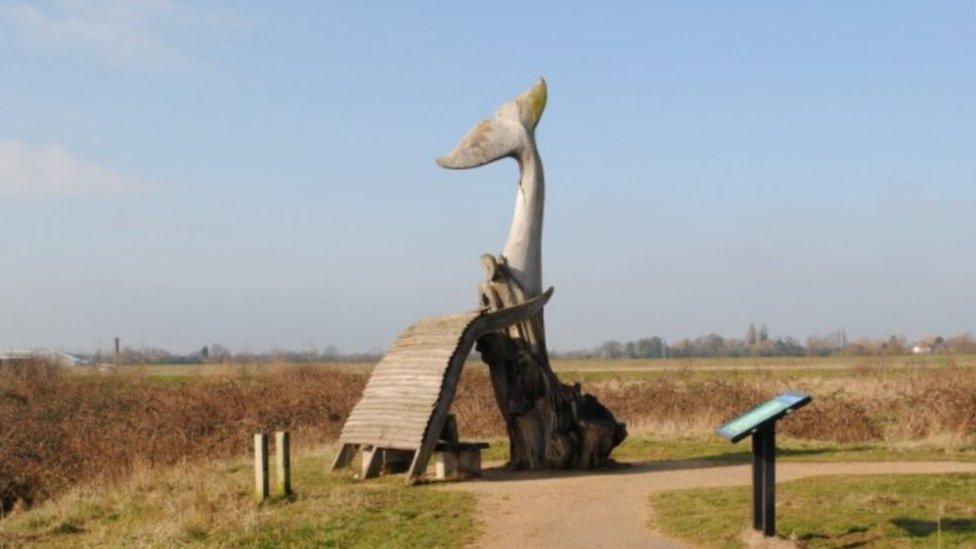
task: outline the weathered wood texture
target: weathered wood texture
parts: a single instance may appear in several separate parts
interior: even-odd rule
[[[269,497],[269,477],[268,454],[268,434],[259,433],[254,435],[254,452],[255,486],[255,499],[258,503],[262,502]]]
[[[343,428],[340,438],[340,443],[354,443],[385,448],[416,449],[420,446],[443,387],[446,371],[459,347],[465,330],[481,313],[476,312],[468,314],[424,319],[411,326],[397,338],[390,350],[375,367],[359,402],[352,411]]]
[[[339,449],[331,465],[330,469],[334,471],[341,469],[350,465],[359,446],[355,444],[340,444]]]
[[[445,479],[457,476],[466,477],[480,477],[482,473],[481,466],[481,451],[489,447],[489,443],[483,442],[464,443],[460,442],[439,442],[435,447],[435,475],[437,479]]]
[[[504,329],[539,312],[552,295],[551,289],[546,293],[512,307],[493,311],[481,310],[465,314],[424,319],[411,326],[397,338],[390,350],[375,367],[362,396],[347,420],[340,435],[341,448],[332,469],[343,467],[350,462],[356,447],[362,447],[369,455],[363,471],[364,479],[374,473],[373,454],[379,449],[414,450],[414,456],[408,474],[408,482],[416,482],[425,471],[439,436],[443,431],[464,363],[478,338],[487,333]]]
[[[291,478],[291,454],[290,433],[286,431],[276,431],[275,436],[276,476],[276,496],[285,497],[292,495]]]
[[[361,477],[363,479],[368,479],[378,476],[380,472],[382,463],[382,450],[375,447],[364,447],[362,454]]]

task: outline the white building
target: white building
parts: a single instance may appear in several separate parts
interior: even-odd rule
[[[916,355],[927,354],[932,354],[932,347],[926,344],[919,343],[914,345],[912,349],[912,353]]]

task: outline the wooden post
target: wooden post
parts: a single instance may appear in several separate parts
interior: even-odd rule
[[[255,498],[258,503],[263,502],[269,496],[268,443],[268,434],[260,433],[254,435],[254,455],[255,478]]]
[[[121,365],[121,359],[120,338],[115,336],[114,343],[115,365],[117,367]]]
[[[277,431],[275,435],[276,459],[276,496],[286,497],[292,494],[291,481],[290,448],[290,434],[286,431]]]

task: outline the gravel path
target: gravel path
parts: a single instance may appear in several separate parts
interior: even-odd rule
[[[486,471],[485,480],[445,485],[445,489],[466,491],[478,495],[479,515],[484,522],[484,535],[478,543],[479,547],[507,548],[680,547],[684,545],[652,532],[647,525],[650,515],[648,496],[653,492],[687,488],[726,487],[751,484],[750,465],[719,466],[701,462],[659,462],[640,464],[607,472],[587,473],[511,473],[496,469]],[[777,482],[812,476],[839,474],[849,475],[976,472],[976,463],[944,462],[863,462],[841,463],[777,463]]]

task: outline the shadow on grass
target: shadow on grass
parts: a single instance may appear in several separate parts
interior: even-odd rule
[[[926,520],[903,517],[892,519],[891,523],[903,530],[911,537],[927,537],[939,531],[950,533],[976,533],[976,518],[944,518],[939,521],[931,520]]]
[[[848,529],[840,535],[830,535],[820,532],[813,532],[801,535],[797,539],[804,542],[815,542],[822,543],[832,546],[841,547],[848,549],[870,546],[879,540],[881,536],[878,532],[872,533],[868,527],[856,526]]]
[[[660,471],[692,470],[736,466],[740,464],[732,462],[711,461],[695,458],[686,460],[667,460],[629,463],[614,462],[605,467],[591,470],[533,471],[511,471],[505,466],[488,468],[484,472],[483,479],[490,482],[530,480],[546,478],[568,478],[585,476],[622,475]]]

